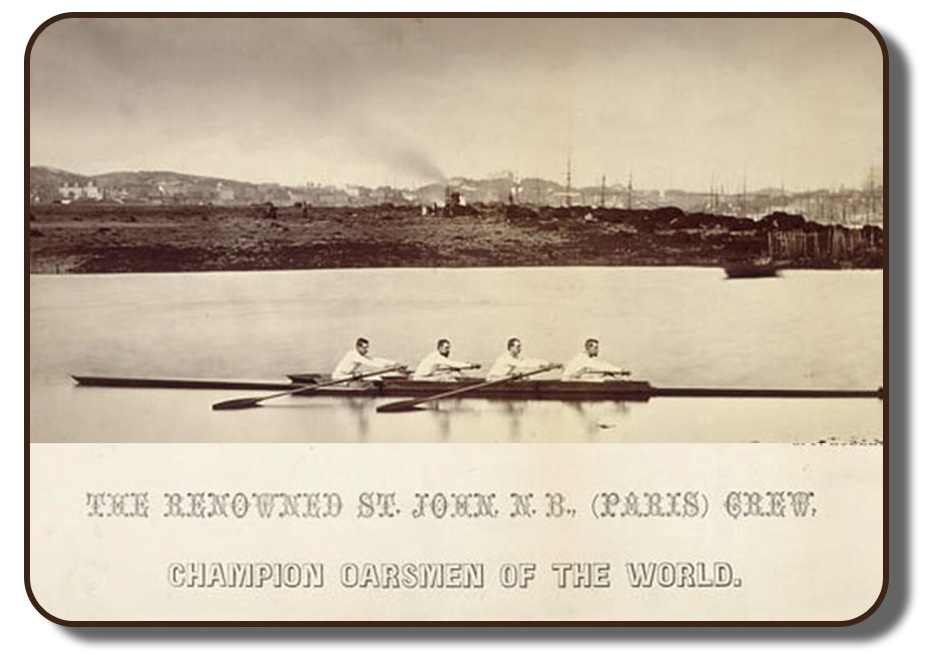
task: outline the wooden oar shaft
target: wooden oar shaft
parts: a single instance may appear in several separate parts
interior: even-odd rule
[[[395,366],[384,369],[365,373],[357,374],[347,377],[302,386],[265,396],[254,398],[240,398],[217,403],[212,406],[213,410],[227,410],[249,408],[256,406],[261,402],[280,397],[315,390],[320,388],[342,384],[388,373],[395,370]]]
[[[400,401],[378,406],[377,412],[396,412],[405,411],[424,403],[461,395],[479,389],[524,378],[558,368],[560,365],[549,365],[527,372],[515,374],[503,378],[471,385],[450,391],[416,399]]]

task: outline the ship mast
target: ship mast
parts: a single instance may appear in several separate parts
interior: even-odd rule
[[[565,204],[566,207],[571,207],[572,202],[571,197],[571,165],[570,152],[567,161],[566,183]]]
[[[742,217],[745,218],[747,217],[747,178],[745,173],[743,180],[743,185],[742,208]]]

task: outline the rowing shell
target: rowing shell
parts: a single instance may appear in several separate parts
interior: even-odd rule
[[[789,389],[674,387],[670,388],[656,388],[646,381],[632,380],[612,380],[597,382],[526,379],[468,391],[463,397],[489,399],[586,401],[615,400],[645,402],[654,397],[803,398],[883,398],[883,390],[851,390]],[[72,377],[80,386],[135,388],[282,391],[290,391],[329,378],[320,374],[291,374],[291,382],[117,377],[77,375]],[[417,381],[403,377],[390,377],[347,386],[327,387],[295,394],[341,397],[415,397],[453,391],[480,383],[482,379],[464,379],[454,382],[432,381]]]
[[[100,387],[143,388],[195,389],[222,390],[289,390],[301,387],[306,384],[278,381],[224,380],[172,378],[93,376],[87,375],[72,375],[73,379],[78,385]]]
[[[617,399],[635,401],[647,401],[652,395],[653,387],[647,381],[623,381],[589,382],[550,380],[523,379],[507,383],[470,390],[461,396],[470,398],[536,400],[567,400],[572,401]],[[373,381],[370,386],[360,390],[360,394],[387,397],[411,397],[457,391],[484,383],[487,379],[477,378],[466,378],[455,381],[427,381],[415,380],[404,377],[389,377]],[[288,377],[297,384],[317,375],[293,374]],[[347,396],[350,389],[344,389]]]

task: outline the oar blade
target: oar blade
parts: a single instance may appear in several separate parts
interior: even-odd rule
[[[387,373],[397,368],[392,367],[371,372],[355,374],[345,378],[335,379],[299,386],[289,390],[265,396],[253,398],[241,398],[217,403],[212,406],[213,410],[236,410],[257,407],[260,402],[273,399],[278,397],[291,396],[329,386],[338,385],[352,381],[359,381],[365,378]]]
[[[212,405],[212,410],[235,410],[253,408],[258,406],[258,402],[263,398],[238,398],[217,403]]]

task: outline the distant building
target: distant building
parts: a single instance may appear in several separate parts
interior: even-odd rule
[[[235,198],[235,189],[220,182],[216,183],[216,200],[220,202],[232,202]]]
[[[81,199],[96,200],[104,199],[101,190],[92,181],[88,181],[84,186],[78,183],[72,184],[65,184],[57,189],[63,200],[77,200]]]

